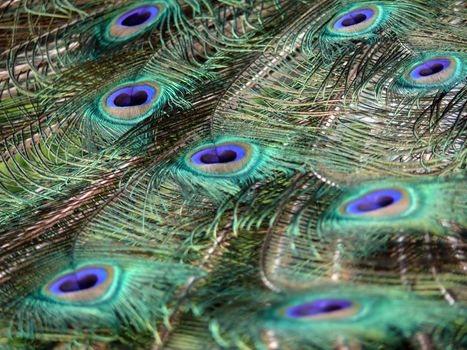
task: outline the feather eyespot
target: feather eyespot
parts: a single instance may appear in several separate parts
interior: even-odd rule
[[[46,285],[44,292],[48,297],[66,302],[91,303],[104,300],[109,294],[113,290],[112,286],[114,285],[116,275],[114,267],[103,265],[89,265],[80,268],[73,272],[69,272],[59,275]]]
[[[100,104],[106,118],[113,122],[120,124],[125,124],[130,125],[135,124],[146,118],[153,110],[161,91],[159,85],[153,82],[145,81],[136,83],[123,85],[113,89],[102,97]]]
[[[340,206],[339,211],[342,215],[347,215],[369,217],[380,217],[400,215],[408,210],[411,205],[411,197],[409,193],[403,189],[399,188],[389,188],[385,189],[379,189],[366,193],[355,199],[351,200]]]
[[[117,41],[126,40],[142,33],[157,22],[165,7],[165,5],[161,3],[147,3],[145,4],[141,4],[128,10],[128,9],[116,16],[108,25],[105,32],[108,40]]]
[[[464,62],[461,56],[454,54],[429,54],[419,59],[414,61],[407,67],[402,75],[396,82],[396,86],[399,90],[408,91],[412,90],[418,92],[424,89],[431,89],[450,88],[465,77],[465,73]]]
[[[125,28],[129,28],[143,25],[153,19],[157,14],[160,10],[155,6],[143,6],[125,13],[118,18],[117,22],[117,26]]]
[[[243,142],[223,142],[217,144],[199,147],[187,155],[185,159],[186,162],[189,167],[196,170],[197,172],[212,176],[226,176],[239,175],[248,171],[254,164],[254,156],[257,151],[254,145]]]
[[[339,13],[330,21],[326,27],[326,33],[330,35],[337,35],[345,37],[356,37],[373,31],[380,26],[383,21],[383,14],[384,10],[381,6],[368,4],[360,4],[352,7]]]
[[[285,308],[283,312],[286,317],[294,319],[305,320],[332,320],[345,318],[356,314],[359,310],[358,305],[347,299],[318,299]]]
[[[435,76],[435,75],[440,73],[445,72],[450,68],[451,64],[450,59],[430,59],[420,64],[413,68],[409,75],[413,79],[417,80]]]
[[[315,291],[297,295],[283,295],[275,297],[272,303],[259,312],[253,322],[260,325],[260,331],[273,331],[275,335],[289,339],[299,339],[305,341],[298,343],[291,343],[293,348],[309,348],[311,344],[322,344],[318,348],[329,349],[334,348],[336,338],[351,339],[358,339],[365,343],[369,340],[381,339],[389,333],[394,331],[398,332],[403,331],[411,335],[419,331],[421,324],[433,317],[438,317],[445,314],[446,307],[440,303],[427,300],[412,294],[389,288],[382,289],[369,286],[362,286],[358,287],[340,284],[334,284],[322,289],[317,285]]]
[[[343,15],[336,19],[332,23],[332,28],[339,31],[346,32],[346,33],[351,32],[360,31],[366,29],[374,22],[375,18],[375,10],[369,7],[367,8],[362,8],[351,11],[348,13]]]

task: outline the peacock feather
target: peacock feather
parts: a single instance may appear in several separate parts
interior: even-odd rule
[[[4,0],[0,10],[0,350],[63,350],[330,349],[343,350],[390,349],[451,350],[467,348],[466,237],[467,227],[466,138],[466,101],[467,53],[464,2],[456,0],[433,1],[411,0],[362,1],[354,0]]]

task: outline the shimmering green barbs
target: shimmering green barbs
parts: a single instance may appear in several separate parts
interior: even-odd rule
[[[402,73],[395,82],[394,87],[397,90],[404,93],[419,93],[428,92],[434,90],[448,90],[463,80],[465,80],[466,75],[465,60],[465,55],[458,53],[448,53],[436,52],[434,53],[426,53],[408,63],[407,66],[402,68]]]
[[[318,229],[323,235],[343,237],[358,237],[362,239],[381,238],[395,234],[407,234],[422,235],[428,232],[433,234],[444,235],[451,235],[467,225],[464,210],[467,192],[465,177],[439,178],[421,177],[415,180],[400,180],[363,183],[350,189],[340,198],[332,204],[320,220]]]
[[[123,10],[118,14],[105,26],[104,33],[104,40],[111,42],[119,42],[128,40],[145,32],[158,22],[159,19],[165,10],[166,4],[162,2],[141,2]]]
[[[119,277],[119,271],[113,267],[108,265],[88,265],[71,272],[66,272],[59,275],[49,282],[43,290],[43,294],[53,299],[67,303],[92,303],[101,302],[112,295],[115,291],[117,282]]]
[[[369,3],[360,3],[349,7],[337,13],[327,25],[325,29],[325,35],[336,38],[357,38],[362,35],[376,31],[384,22],[388,16],[388,10],[385,9],[383,3],[377,3],[373,4],[368,2]]]
[[[99,105],[98,109],[103,120],[111,124],[127,125],[130,126],[136,124],[149,116],[155,109],[161,93],[161,88],[159,84],[153,81],[145,80],[140,80],[135,82],[127,82],[112,88],[101,97],[99,101]]]
[[[244,175],[250,172],[257,166],[260,155],[259,147],[252,143],[242,140],[231,139],[229,140],[225,139],[211,144],[205,144],[195,148],[185,156],[184,161],[188,168],[197,174],[214,177],[236,177]]]

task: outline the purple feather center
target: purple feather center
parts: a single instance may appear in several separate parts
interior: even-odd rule
[[[350,308],[353,304],[350,300],[340,299],[320,299],[311,302],[295,306],[287,309],[286,313],[288,317],[297,318],[315,316],[323,314],[327,314],[338,311],[344,310]]]

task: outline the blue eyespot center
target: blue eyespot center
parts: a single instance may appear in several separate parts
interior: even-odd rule
[[[150,21],[155,18],[159,11],[158,7],[154,6],[143,6],[132,10],[120,16],[117,21],[117,25],[120,27],[134,27],[142,25]]]
[[[351,12],[343,16],[337,20],[334,24],[334,28],[337,29],[347,28],[364,22],[370,20],[374,15],[374,10],[370,8],[366,8],[362,9],[359,9]]]
[[[433,75],[441,72],[449,68],[451,64],[450,60],[446,59],[430,59],[417,66],[410,72],[410,76],[414,79],[419,79]]]
[[[346,212],[350,214],[363,214],[377,210],[382,209],[397,203],[401,200],[403,196],[401,192],[396,190],[390,189],[386,189],[372,192],[359,198],[348,204],[346,208]]]
[[[134,13],[131,15],[127,17],[122,21],[122,25],[125,26],[131,27],[140,25],[144,23],[150,18],[151,14],[149,11],[139,11],[141,12]]]
[[[425,68],[421,70],[420,70],[419,74],[422,76],[429,76],[437,73],[443,70],[444,68],[445,67],[441,64],[438,63],[434,64],[430,67]]]
[[[98,280],[98,277],[94,274],[90,273],[92,274],[85,275],[80,278],[77,278],[66,280],[62,283],[59,286],[59,290],[65,293],[69,292],[73,292],[87,289],[91,288],[95,286]]]
[[[114,100],[114,104],[119,107],[125,107],[142,105],[148,100],[148,96],[146,92],[144,91],[137,91],[136,93],[130,94],[123,92],[116,96]]]
[[[229,144],[225,145],[221,145],[213,147],[206,148],[197,152],[191,156],[191,160],[194,164],[199,165],[222,164],[230,163],[241,160],[245,157],[247,152],[244,148],[239,145]]]
[[[235,151],[229,150],[225,150],[221,152],[217,152],[207,153],[201,156],[200,161],[206,164],[227,163],[234,161],[237,159],[237,154]]]
[[[93,288],[97,287],[102,284],[107,280],[108,274],[107,270],[103,268],[95,267],[85,268],[58,278],[53,282],[49,288],[49,290],[52,294],[59,295],[76,292],[83,291]]]
[[[106,102],[109,107],[119,108],[126,107],[133,107],[142,106],[148,104],[154,98],[156,94],[156,90],[154,87],[147,85],[136,85],[134,86],[129,86],[119,89],[115,91],[108,97]]]
[[[351,308],[354,305],[351,301],[343,299],[320,299],[307,303],[299,305],[287,309],[286,314],[288,317],[297,318],[307,317],[319,315],[323,314],[327,314]]]
[[[365,14],[361,13],[354,15],[342,21],[342,26],[347,27],[355,25],[359,23],[361,23],[367,20],[367,16]]]

